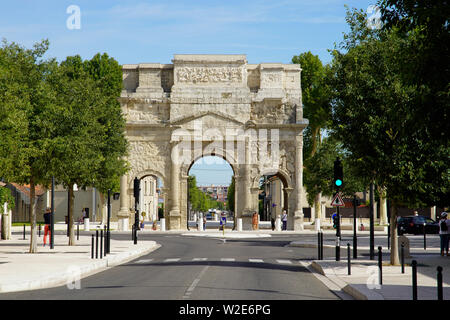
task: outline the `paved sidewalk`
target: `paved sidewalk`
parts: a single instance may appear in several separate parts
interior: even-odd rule
[[[321,280],[333,291],[340,290],[359,300],[412,300],[412,273],[411,260],[417,260],[417,281],[418,287],[417,291],[419,300],[437,300],[437,267],[441,266],[443,270],[443,300],[450,300],[450,257],[441,257],[438,248],[427,248],[411,247],[411,257],[405,260],[405,273],[401,273],[401,266],[389,266],[390,255],[387,251],[382,256],[383,261],[382,274],[382,286],[379,285],[378,249],[375,253],[375,260],[369,260],[366,253],[370,248],[365,242],[358,247],[358,259],[354,260],[351,250],[351,275],[348,275],[347,253],[343,254],[344,250],[341,251],[340,261],[335,261],[335,256],[327,257],[323,260],[316,260],[303,263],[313,272],[318,273],[317,277]],[[317,248],[317,244],[295,241],[289,245],[296,247]],[[323,245],[327,248],[336,248],[331,245]],[[363,256],[359,255],[362,251],[366,252]]]
[[[139,241],[135,246],[131,240],[125,241],[111,240],[111,253],[101,259],[91,259],[91,235],[80,236],[75,246],[68,246],[68,239],[66,235],[59,235],[55,233],[55,244],[54,249],[50,249],[48,244],[43,248],[43,232],[38,239],[38,253],[29,254],[30,234],[26,234],[26,240],[23,240],[23,234],[13,233],[11,240],[0,240],[0,293],[40,289],[63,285],[74,285],[75,281],[114,266],[121,264],[157,249],[160,245],[153,241]],[[18,231],[15,227],[13,231]]]

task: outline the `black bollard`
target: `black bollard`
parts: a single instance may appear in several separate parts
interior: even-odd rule
[[[96,231],[96,251],[95,258],[98,259],[98,238],[99,234],[98,233],[98,228]]]
[[[107,250],[108,252],[107,247],[108,243],[107,238],[107,228],[105,224],[104,229],[104,254],[102,255],[106,256],[107,254]]]
[[[413,300],[417,300],[417,264],[416,260],[412,260],[412,294]]]
[[[41,235],[41,224],[39,224],[39,229],[38,227],[39,231],[39,238]]]
[[[340,238],[338,237],[336,237],[336,261],[340,261]]]
[[[426,232],[425,223],[423,228],[424,236],[424,250],[426,250]]]
[[[103,257],[103,229],[101,229],[100,232],[100,259],[104,258]]]
[[[23,226],[23,240],[26,240],[25,236],[26,228],[25,223]]]
[[[351,255],[350,245],[351,244],[347,243],[347,250],[348,260],[347,258],[348,262],[347,260],[348,264],[348,275],[351,275],[351,259],[350,255]]]
[[[388,250],[390,250],[390,225],[388,222],[388,229],[387,236]]]
[[[382,285],[382,248],[380,245],[378,248],[378,259],[379,275],[379,284]]]
[[[94,259],[94,236],[92,233],[91,242],[91,259]]]
[[[404,245],[402,242],[401,247],[401,273],[403,274],[405,273],[404,262]]]
[[[320,255],[322,261],[324,256],[323,252],[324,250],[323,239],[323,233],[321,230],[320,234],[320,238],[321,248]]]
[[[77,225],[77,240],[79,240],[79,222]]]
[[[443,279],[442,274],[443,268],[440,266],[438,266],[437,269],[437,284],[438,296],[438,300],[441,301],[443,300]]]
[[[318,235],[318,247],[317,245],[318,251],[318,260],[321,260],[321,254],[320,256],[321,251],[321,247],[320,234],[320,230],[317,235]]]

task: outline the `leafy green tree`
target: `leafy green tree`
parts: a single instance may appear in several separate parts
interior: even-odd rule
[[[416,84],[406,81],[402,73],[409,61],[408,48],[414,45],[414,34],[405,37],[394,30],[385,30],[369,29],[366,24],[367,16],[361,9],[347,12],[347,21],[350,27],[350,32],[344,36],[340,49],[333,52],[333,63],[335,102],[333,113],[333,135],[342,142],[344,149],[348,152],[356,171],[370,181],[385,187],[388,199],[392,202],[391,221],[391,264],[399,264],[397,236],[397,208],[401,205],[417,206],[422,205],[432,205],[448,201],[444,196],[450,192],[448,171],[449,163],[449,151],[448,140],[446,144],[434,143],[435,139],[440,142],[442,133],[430,129],[434,124],[428,121],[431,117],[415,102],[419,100],[420,90]],[[434,113],[433,106],[429,106],[429,112]]]
[[[105,54],[102,58],[98,55],[92,61],[83,61],[79,56],[69,57],[60,64],[57,76],[53,78],[53,86],[58,98],[58,112],[47,115],[51,120],[58,125],[53,134],[48,149],[52,156],[51,163],[52,169],[58,181],[68,188],[69,198],[69,245],[74,245],[73,212],[73,203],[74,199],[73,186],[76,184],[82,188],[92,186],[98,188],[102,195],[110,189],[114,192],[118,190],[120,176],[124,174],[126,169],[126,164],[122,157],[126,154],[126,141],[124,135],[124,122],[117,99],[120,94],[118,82],[121,86],[121,78],[108,76],[102,76],[103,69],[98,69],[98,67],[114,65],[114,61],[111,61]],[[107,61],[103,63],[98,63],[103,59]]]
[[[331,76],[329,65],[324,66],[318,56],[308,51],[292,58],[292,62],[300,65],[302,69],[301,76],[302,98],[304,109],[304,117],[309,120],[309,125],[304,132],[305,150],[305,179],[309,181],[315,181],[312,177],[308,180],[307,175],[321,174],[318,172],[314,172],[318,167],[309,165],[311,162],[307,159],[314,157],[322,142],[322,137],[323,131],[331,124],[331,92],[329,87],[328,80]],[[327,189],[322,189],[322,184],[318,181],[319,185],[306,184],[309,199],[315,199],[309,204],[317,209],[317,217],[321,217],[321,209],[320,200],[323,190],[327,194]]]
[[[342,144],[332,136],[323,139],[323,143],[319,147],[315,154],[305,161],[304,178],[304,183],[308,191],[307,201],[311,206],[315,200],[315,194],[320,193],[329,197],[335,194],[336,189],[333,184],[334,166],[334,162],[338,156],[343,166],[344,178],[344,183],[340,189],[343,196],[352,197],[357,192],[365,189],[367,185],[367,181],[356,172],[354,164],[351,158],[344,150]]]
[[[231,181],[229,188],[228,187],[227,200],[227,209],[232,212],[234,213],[235,211],[235,179],[233,175]]]
[[[48,171],[48,156],[45,146],[49,136],[49,130],[52,126],[47,123],[46,114],[54,107],[55,97],[47,80],[53,73],[57,65],[54,59],[43,60],[43,57],[48,48],[48,41],[44,40],[35,44],[32,49],[27,49],[15,43],[8,43],[4,39],[0,51],[0,137],[0,176],[9,181],[13,181],[17,183],[30,185],[30,215],[31,235],[29,253],[37,253],[36,201],[35,188],[37,184],[46,184]]]

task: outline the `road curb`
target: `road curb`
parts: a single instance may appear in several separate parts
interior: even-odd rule
[[[351,296],[357,300],[385,300],[383,296],[367,288],[367,286],[359,284],[357,285],[348,283],[340,279],[336,274],[332,268],[325,268],[321,265],[315,261],[312,261],[310,266],[320,274],[324,276],[328,279],[333,282],[344,292]]]
[[[0,284],[0,293],[4,293],[35,290],[44,289],[60,286],[66,284],[73,284],[77,281],[112,267],[122,264],[158,249],[161,245],[151,240],[150,247],[138,248],[129,252],[124,252],[114,255],[110,255],[100,260],[94,261],[82,266],[74,265],[70,265],[66,267],[66,271],[43,277],[37,280],[27,280],[15,283]]]

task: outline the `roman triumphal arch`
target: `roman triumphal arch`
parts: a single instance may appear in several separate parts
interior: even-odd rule
[[[284,191],[288,196],[288,230],[303,230],[302,196],[303,144],[303,130],[309,122],[303,118],[299,65],[271,63],[248,64],[245,55],[174,55],[173,64],[149,64],[123,65],[123,90],[120,101],[126,120],[126,135],[129,142],[128,160],[132,169],[121,180],[120,210],[118,214],[119,229],[126,230],[134,219],[133,179],[153,175],[162,180],[165,204],[164,215],[168,230],[184,230],[187,225],[187,176],[191,164],[200,157],[210,155],[220,156],[227,160],[233,168],[236,181],[236,218],[243,218],[243,229],[250,229],[252,213],[258,209],[259,178],[263,175],[276,174],[283,178]]]

